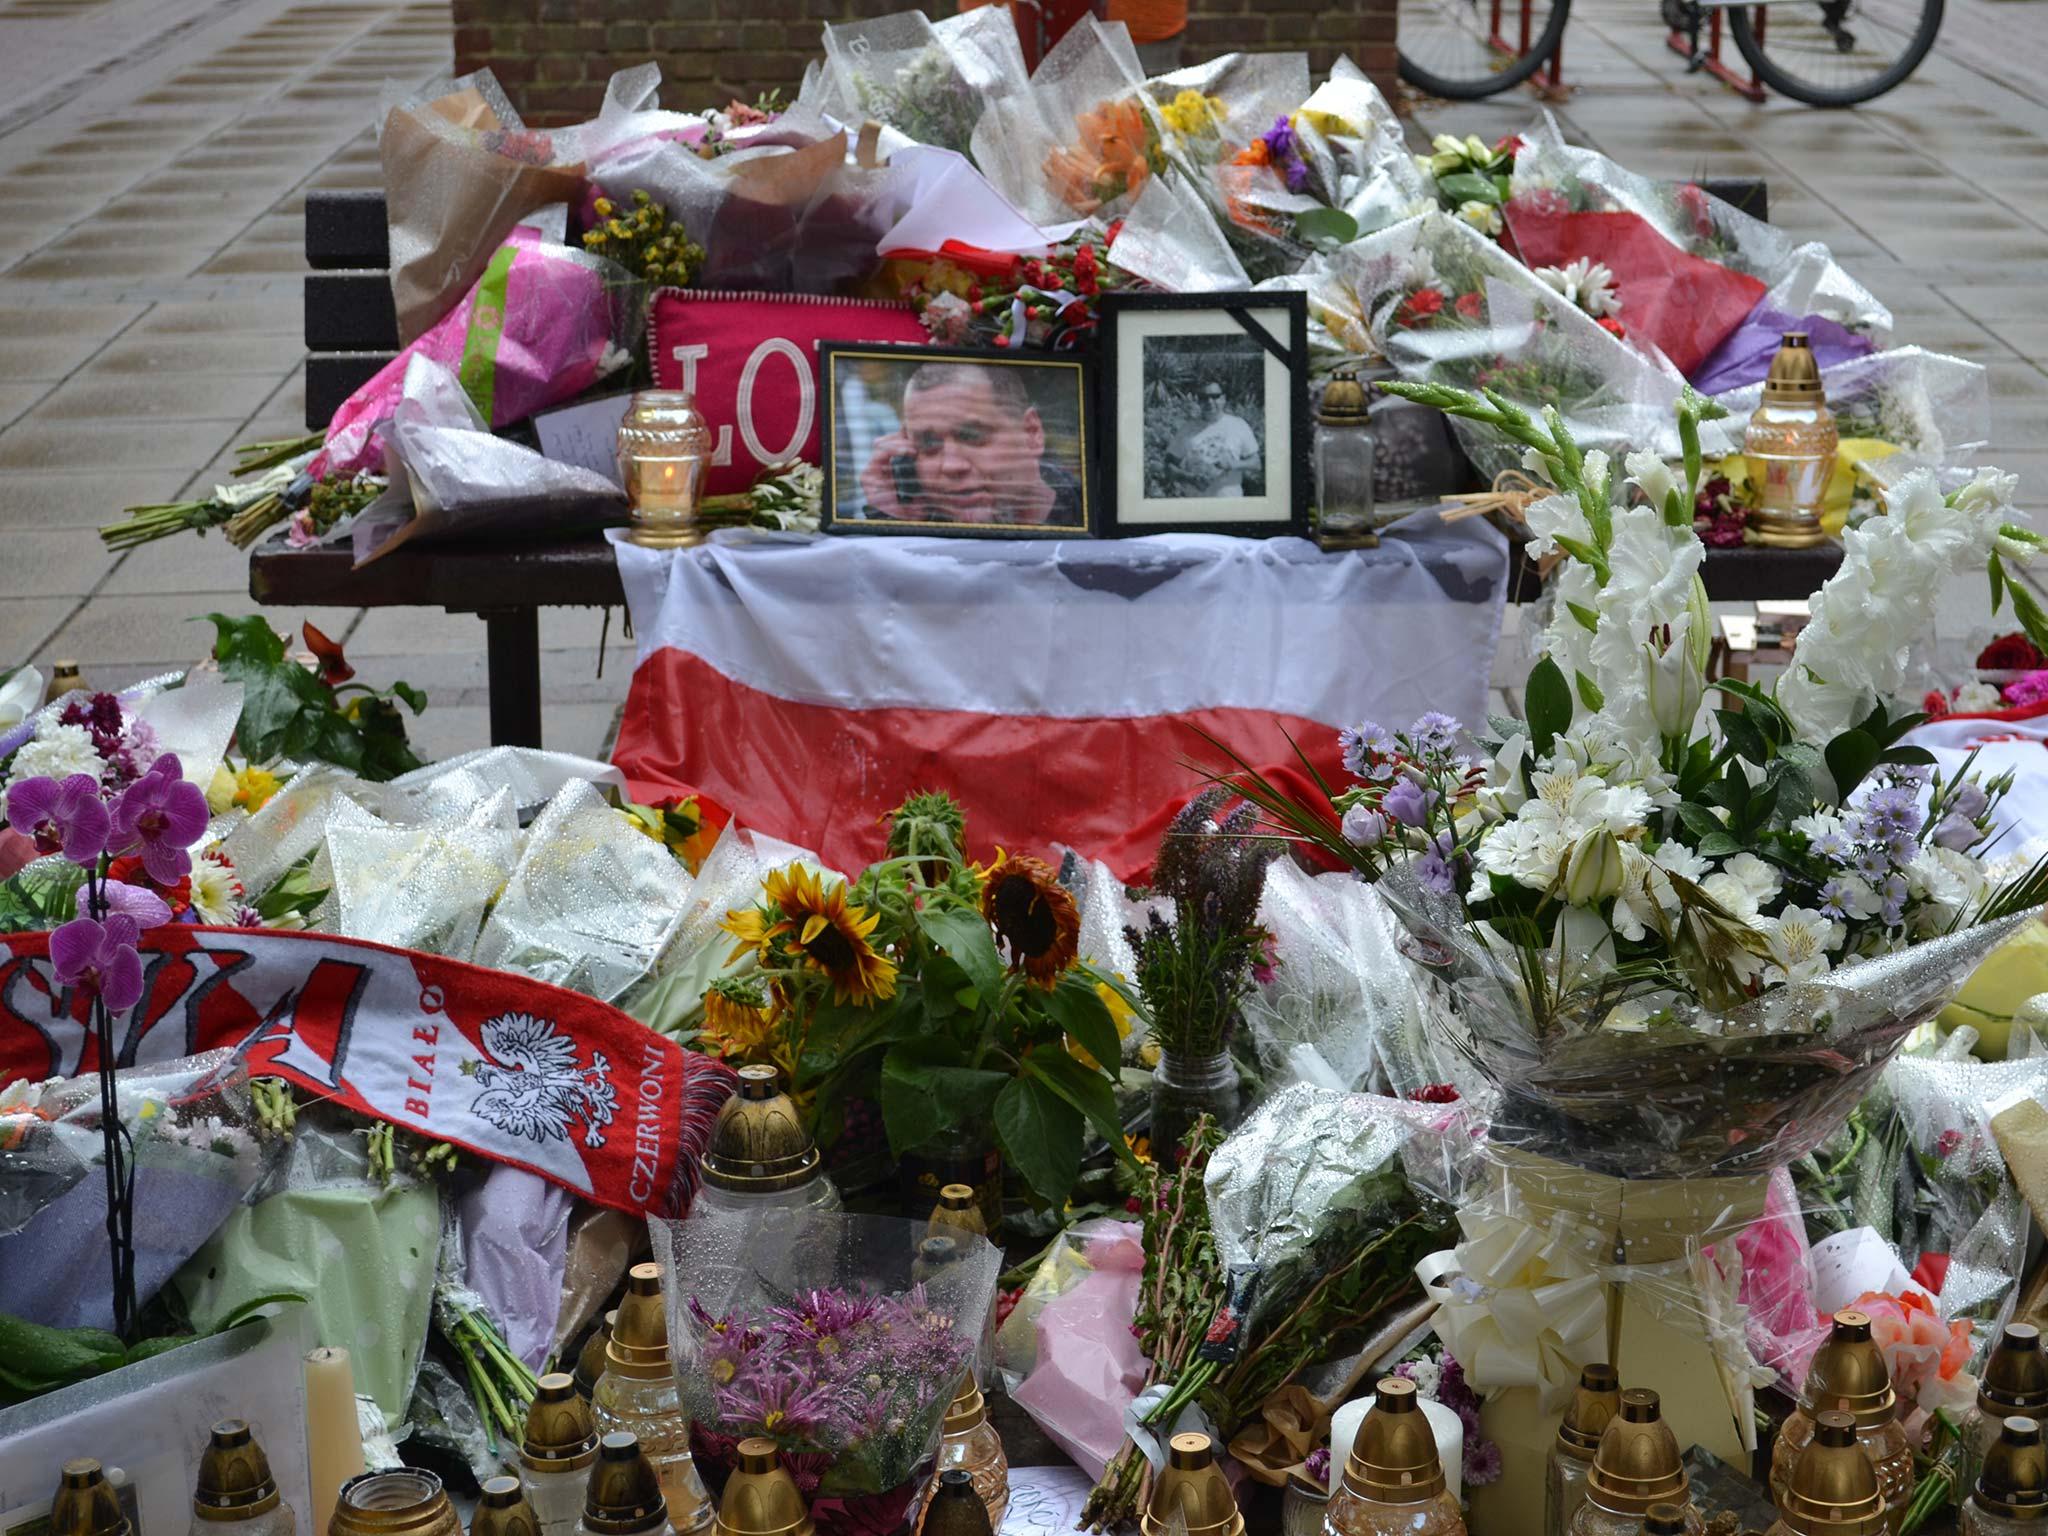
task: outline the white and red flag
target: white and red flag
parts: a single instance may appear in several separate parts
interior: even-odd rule
[[[1148,866],[1166,823],[1202,781],[1198,764],[1224,766],[1202,731],[1268,771],[1300,774],[1290,737],[1333,782],[1340,772],[1334,730],[1370,718],[1395,727],[1432,708],[1482,723],[1508,565],[1500,536],[1474,520],[1335,555],[1299,539],[1248,540],[1199,535],[1056,543],[942,538],[721,537],[691,550],[655,550],[615,541],[639,652],[614,758],[643,802],[695,793],[744,825],[816,852],[828,866],[853,871],[883,853],[883,816],[914,790],[946,790],[964,804],[975,849],[1042,851],[1053,838],[1133,879]]]

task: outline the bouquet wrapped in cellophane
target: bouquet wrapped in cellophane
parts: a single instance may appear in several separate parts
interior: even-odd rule
[[[995,1291],[1001,1254],[985,1240],[952,1231],[940,1244],[927,1243],[924,1222],[780,1208],[765,1212],[750,1226],[650,1222],[662,1271],[672,1354],[699,1461],[714,1481],[733,1465],[740,1440],[772,1438],[804,1493],[821,1532],[892,1528],[921,1486],[939,1442],[944,1412],[975,1356]]]
[[[1772,1374],[1748,1356],[1735,1235],[1761,1212],[1767,1172],[1810,1152],[1836,1129],[1902,1042],[2048,894],[2048,862],[2003,869],[1993,853],[1995,811],[2010,779],[1935,772],[1930,754],[1900,741],[1920,717],[1887,711],[1907,675],[1909,638],[1931,628],[1936,593],[1952,574],[1988,569],[1995,603],[2007,592],[2006,562],[2029,559],[2040,544],[2013,509],[2014,479],[1988,470],[1945,494],[1929,470],[1902,478],[1882,515],[1846,532],[1843,567],[1815,596],[1793,666],[1771,689],[1723,679],[1709,708],[1708,613],[1691,510],[1701,470],[1701,423],[1720,411],[1686,388],[1677,413],[1683,475],[1652,453],[1629,453],[1625,481],[1602,451],[1582,452],[1555,407],[1540,422],[1498,393],[1398,384],[1394,390],[1476,422],[1526,449],[1525,467],[1555,489],[1527,509],[1537,553],[1560,552],[1556,606],[1525,690],[1525,720],[1498,720],[1474,757],[1458,720],[1429,713],[1398,733],[1366,721],[1341,736],[1351,783],[1298,799],[1248,770],[1233,781],[1273,822],[1372,880],[1400,918],[1452,1035],[1499,1091],[1488,1143],[1497,1177],[1460,1211],[1466,1239],[1442,1268],[1461,1277],[1446,1298],[1447,1339],[1476,1384],[1561,1386],[1603,1343],[1604,1283],[1635,1280],[1648,1311],[1711,1349],[1741,1435],[1750,1391]],[[2032,601],[2013,593],[2023,624],[2048,628]],[[1669,1340],[1641,1348],[1664,1363]]]

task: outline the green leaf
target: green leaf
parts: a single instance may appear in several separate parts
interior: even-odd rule
[[[1987,564],[1990,588],[1990,612],[1996,615],[2004,600],[2005,577],[2001,558],[1994,551]]]
[[[1832,739],[1824,749],[1825,762],[1834,780],[1839,799],[1844,803],[1878,760],[1880,751],[1878,742],[1863,729],[1853,728]]]
[[[1095,989],[1092,979],[1069,971],[1043,1000],[1047,1014],[1061,1030],[1106,1069],[1114,1070],[1121,1057],[1122,1044],[1109,1010]]]
[[[1599,617],[1595,609],[1565,599],[1567,608],[1574,618],[1589,632],[1598,631]]]
[[[1593,679],[1579,671],[1575,676],[1579,699],[1589,711],[1598,711],[1604,706],[1604,696]]]
[[[1725,741],[1734,748],[1738,755],[1758,765],[1764,764],[1770,756],[1764,739],[1756,724],[1741,712],[1724,709],[1715,711]]]
[[[1006,1073],[967,1067],[963,1050],[949,1040],[912,1040],[893,1045],[884,1058],[880,1075],[880,1102],[891,1149],[898,1156],[928,1141],[939,1132],[987,1115],[998,1093],[1010,1079]]]
[[[1701,838],[1695,849],[1704,858],[1726,857],[1742,851],[1744,845],[1736,838],[1725,831],[1718,831]]]
[[[252,662],[258,665],[275,666],[285,661],[286,645],[262,616],[253,614],[237,618],[213,612],[205,616],[216,628],[214,659],[219,662]]]
[[[1929,766],[1936,765],[1938,760],[1928,749],[1912,745],[1894,746],[1884,753],[1880,761],[1886,764]]]
[[[1125,1148],[1113,1082],[1105,1073],[1087,1068],[1063,1049],[1042,1048],[1032,1051],[1024,1060],[1025,1071],[1043,1082],[1082,1113],[1113,1150],[1127,1162],[1135,1163]]]
[[[993,999],[1002,987],[1004,966],[995,946],[993,933],[979,913],[955,906],[928,904],[914,913],[919,928],[931,942],[946,952],[960,967],[983,999]]]
[[[1806,742],[1786,741],[1779,747],[1776,762],[1784,768],[1786,793],[1798,808],[1795,814],[1804,814],[1807,808],[1817,803],[1830,804],[1838,803],[1831,775],[1819,749]]]
[[[1525,688],[1525,707],[1532,740],[1532,755],[1539,758],[1550,753],[1556,737],[1569,730],[1574,712],[1571,690],[1561,670],[1550,657],[1546,656],[1530,672]]]
[[[1680,823],[1697,837],[1702,838],[1722,834],[1725,830],[1724,824],[1708,807],[1689,801],[1683,801],[1677,807],[1677,813]]]
[[[1295,237],[1305,243],[1327,243],[1346,245],[1358,239],[1360,231],[1356,219],[1341,210],[1327,207],[1319,207],[1297,214],[1294,223]]]
[[[1498,188],[1491,178],[1470,171],[1457,173],[1438,179],[1439,194],[1456,205],[1469,201],[1479,201],[1496,207],[1503,201]]]
[[[1062,1203],[1078,1175],[1081,1159],[1081,1138],[1085,1120],[1081,1112],[1050,1088],[1041,1078],[1029,1076],[1011,1079],[999,1093],[993,1107],[993,1120],[1007,1159],[1034,1192],[1056,1207]]]
[[[127,1354],[118,1337],[100,1330],[51,1328],[0,1312],[0,1356],[12,1370],[28,1378],[57,1384],[114,1369],[124,1363]]]
[[[403,700],[415,716],[421,714],[427,706],[427,695],[421,690],[401,680],[393,683],[390,689],[391,693]]]

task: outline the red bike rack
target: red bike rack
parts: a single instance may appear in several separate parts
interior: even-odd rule
[[[1505,7],[1504,0],[1490,0],[1490,22],[1489,45],[1501,52],[1518,58],[1528,51],[1534,30],[1532,16],[1533,0],[1519,0],[1519,46],[1509,43],[1503,36],[1501,30]],[[1563,86],[1561,70],[1562,38],[1561,34],[1545,65],[1536,78],[1540,86],[1553,90],[1561,90]]]
[[[1765,99],[1765,89],[1752,68],[1746,80],[1721,59],[1723,9],[1716,7],[1709,12],[1707,57],[1702,66],[1706,72],[1752,102],[1762,103]],[[1674,30],[1667,34],[1667,47],[1691,61],[1691,41],[1684,33]],[[1768,7],[1758,6],[1755,10],[1754,31],[1759,44],[1763,40]]]

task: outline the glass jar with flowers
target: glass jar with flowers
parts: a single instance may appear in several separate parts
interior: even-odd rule
[[[1151,1039],[1160,1053],[1153,1077],[1151,1139],[1159,1156],[1173,1159],[1197,1116],[1207,1114],[1225,1130],[1236,1124],[1242,1109],[1238,1072],[1229,1049],[1240,1019],[1240,1004],[1267,960],[1271,937],[1256,919],[1267,865],[1283,846],[1277,838],[1254,836],[1260,815],[1248,802],[1223,815],[1229,792],[1217,786],[1198,795],[1170,822],[1155,863],[1153,893],[1158,898],[1144,925],[1125,930],[1137,957],[1137,984],[1151,1021]]]
[[[865,1098],[879,1103],[891,1152],[931,1162],[957,1153],[980,1128],[1038,1199],[1057,1206],[1074,1186],[1091,1128],[1128,1162],[1111,1073],[1119,1055],[1119,1030],[1106,994],[1124,1002],[1108,978],[1078,960],[1079,907],[1048,866],[1033,858],[999,853],[990,866],[969,862],[961,809],[943,793],[913,796],[892,815],[888,855],[850,882],[797,863],[771,873],[756,904],[729,913],[724,926],[739,942],[731,960],[756,974],[768,1011],[766,1055],[792,1063],[799,1104],[806,1102],[821,1145],[836,1140],[851,1102]],[[938,1195],[936,1187],[913,1196],[912,1208],[924,1215]],[[984,1176],[985,1215],[994,1226],[995,1184]]]

